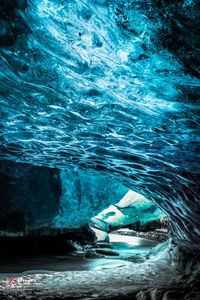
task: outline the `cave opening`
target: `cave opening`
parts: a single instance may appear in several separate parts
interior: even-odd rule
[[[137,255],[141,257],[143,253],[148,253],[151,249],[151,247],[155,246],[159,243],[164,242],[168,239],[168,220],[166,216],[153,202],[148,200],[143,196],[129,189],[119,202],[111,204],[110,206],[102,211],[96,216],[92,218],[89,224],[93,231],[94,231],[97,238],[96,246],[95,250],[99,253],[117,256],[131,260],[136,261],[140,259]],[[110,250],[110,248],[116,251]]]
[[[33,277],[33,281],[38,284],[37,276],[41,277],[45,274],[47,281],[49,280],[48,273],[56,278],[60,275],[65,276],[71,281],[71,276],[75,273],[84,275],[85,279],[77,277],[76,279],[84,282],[94,272],[101,272],[110,278],[116,275],[120,268],[127,270],[126,281],[130,270],[134,269],[134,276],[142,278],[145,272],[149,272],[152,267],[158,272],[161,264],[157,254],[164,251],[163,266],[167,268],[167,256],[168,222],[164,214],[157,205],[140,194],[133,191],[116,178],[103,172],[97,172],[75,168],[64,170],[53,169],[3,160],[0,164],[0,189],[2,197],[0,204],[0,273],[3,284],[13,275],[20,289],[23,285],[22,278]],[[42,179],[42,189],[40,188]],[[24,280],[29,285],[28,280]]]

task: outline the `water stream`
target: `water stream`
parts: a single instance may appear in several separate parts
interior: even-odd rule
[[[132,255],[147,254],[151,248],[157,245],[157,243],[153,241],[141,238],[136,237],[132,237],[124,235],[110,234],[110,240],[112,244],[113,249],[119,252],[119,256],[108,256],[105,258],[101,258],[87,259],[80,257],[69,255],[56,255],[36,256],[32,257],[28,256],[18,257],[0,257],[0,274],[11,274],[25,272],[36,272],[61,271],[81,271],[119,267],[132,264],[132,262],[123,259]]]

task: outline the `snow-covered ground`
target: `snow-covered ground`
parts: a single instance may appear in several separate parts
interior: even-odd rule
[[[170,257],[168,249],[168,242],[154,247],[151,251],[150,258],[145,260],[143,263],[134,263],[121,260],[121,264],[119,263],[120,259],[111,259],[110,264],[104,264],[102,259],[99,259],[99,265],[93,266],[90,270],[80,271],[46,272],[37,271],[33,272],[25,272],[14,276],[14,282],[9,282],[10,276],[3,276],[0,280],[0,292],[3,292],[4,296],[12,295],[17,300],[16,295],[24,295],[31,298],[33,294],[38,296],[41,299],[47,296],[54,296],[77,297],[84,299],[104,299],[116,295],[123,295],[146,288],[164,285],[175,275],[175,267],[170,262]]]

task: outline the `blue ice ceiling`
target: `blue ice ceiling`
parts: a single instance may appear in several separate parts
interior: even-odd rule
[[[198,68],[195,63],[197,48],[197,31],[191,32],[190,28],[195,27],[197,16],[194,12],[196,1],[183,1],[170,3],[154,1],[131,1],[75,0],[71,1],[51,0],[27,1],[27,7],[18,6],[14,24],[10,25],[7,17],[3,16],[1,36],[2,37],[0,63],[0,159],[6,159],[18,162],[26,162],[36,165],[54,167],[64,170],[70,167],[102,171],[116,178],[135,191],[154,201],[166,211],[174,222],[172,233],[186,245],[198,236],[200,245],[200,229],[197,214],[199,210],[198,197],[199,153],[199,137]]]
[[[38,164],[66,168],[69,163],[121,173],[136,178],[150,177],[153,184],[158,170],[161,181],[166,184],[171,183],[166,170],[173,170],[173,174],[184,168],[196,170],[196,163],[193,158],[196,144],[194,109],[183,97],[181,86],[196,86],[198,83],[196,79],[184,73],[183,68],[171,52],[155,45],[156,35],[162,25],[160,20],[150,19],[142,9],[122,5],[122,1],[116,1],[116,5],[108,5],[106,1],[34,1],[29,3],[26,13],[22,12],[22,16],[31,33],[20,36],[13,47],[1,49],[1,64],[1,157]],[[121,24],[125,18],[129,30],[123,30]],[[163,178],[160,172],[166,173]]]

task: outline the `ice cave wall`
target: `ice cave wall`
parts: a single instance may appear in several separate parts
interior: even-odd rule
[[[106,172],[117,177],[133,190],[156,202],[170,216],[172,237],[180,247],[190,250],[200,249],[199,195],[199,110],[198,29],[198,1],[114,1],[94,1],[90,0],[74,1],[23,1],[24,5],[19,5],[20,1],[14,1],[1,1],[1,17],[0,96],[0,158],[25,163],[62,169],[68,169],[69,165]]]
[[[81,225],[88,223],[90,219],[109,206],[110,204],[118,202],[127,192],[128,188],[126,187],[117,180],[106,174],[101,172],[95,172],[91,170],[69,169],[70,170],[61,171],[60,175],[62,184],[62,192],[60,202],[60,207],[59,214],[54,218],[53,223],[55,227],[77,227]]]
[[[71,169],[63,171],[46,167],[36,167],[29,164],[23,164],[6,161],[0,161],[0,231],[19,232],[28,229],[45,227],[50,228],[73,228],[82,226],[88,223],[92,217],[96,215],[111,204],[119,201],[128,190],[121,182],[104,173],[99,173],[89,170]]]
[[[29,164],[19,164],[12,162],[0,160],[0,231],[13,232],[21,232],[27,229],[38,228],[42,226],[50,227],[53,219],[59,211],[61,191],[61,183],[59,170],[45,167],[36,167]]]

